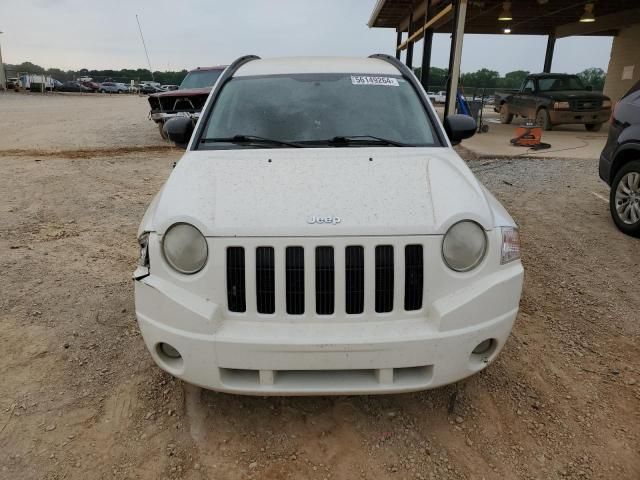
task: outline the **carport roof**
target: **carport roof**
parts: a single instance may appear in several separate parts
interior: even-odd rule
[[[502,34],[505,27],[509,26],[513,34],[523,34],[546,35],[555,33],[557,37],[573,35],[615,35],[621,27],[640,22],[640,5],[638,0],[514,0],[510,1],[513,20],[506,22],[497,20],[503,6],[504,0],[469,0],[464,33],[487,34]],[[410,12],[413,12],[414,20],[423,18],[427,1],[430,1],[431,16],[450,5],[453,0],[377,0],[368,23],[369,27],[394,28],[407,31]],[[446,33],[453,31],[450,12],[433,26],[435,32]],[[587,3],[593,3],[596,21],[592,23],[579,23],[578,21],[583,14]],[[425,22],[418,21],[418,27]]]

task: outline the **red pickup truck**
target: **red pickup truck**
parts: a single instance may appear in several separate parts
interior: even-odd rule
[[[215,66],[213,67],[200,67],[188,73],[177,90],[169,91],[150,95],[148,99],[151,109],[150,118],[157,123],[162,137],[166,138],[163,128],[165,122],[169,119],[178,116],[186,116],[197,119],[208,97],[209,93],[226,66]]]

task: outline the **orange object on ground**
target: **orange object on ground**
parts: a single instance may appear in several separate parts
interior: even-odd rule
[[[515,134],[516,136],[511,141],[512,144],[516,146],[533,147],[541,144],[542,132],[542,128],[537,126],[530,126],[526,125],[521,127],[516,128]]]

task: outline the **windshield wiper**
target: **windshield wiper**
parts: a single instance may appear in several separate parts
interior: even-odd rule
[[[199,141],[202,143],[222,143],[245,144],[263,144],[280,145],[295,148],[302,148],[303,146],[299,144],[276,139],[271,139],[269,138],[251,135],[236,135],[232,137],[208,138],[204,138]]]
[[[337,136],[324,140],[319,140],[300,142],[307,144],[323,144],[335,146],[359,144],[362,145],[389,145],[399,147],[414,147],[414,145],[371,135],[352,135],[350,136]]]

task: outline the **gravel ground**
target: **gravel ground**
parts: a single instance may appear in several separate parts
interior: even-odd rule
[[[33,140],[0,146],[0,270],[0,322],[4,348],[0,367],[0,479],[125,478],[154,479],[256,478],[367,479],[640,479],[640,353],[639,349],[640,273],[639,241],[619,234],[609,218],[605,186],[597,179],[596,160],[470,160],[470,165],[485,184],[504,203],[522,228],[526,279],[518,322],[504,351],[487,370],[457,385],[421,393],[385,396],[290,398],[241,397],[205,391],[184,384],[157,369],[147,354],[135,321],[130,275],[136,260],[135,230],[147,205],[168,175],[180,152],[163,145],[137,98],[60,99],[67,112],[103,111],[94,117],[117,127],[89,140],[94,123],[78,123],[78,128],[48,141],[43,133],[53,128],[35,128]],[[37,123],[38,104],[27,96],[21,122]],[[126,128],[119,128],[124,112],[111,110],[114,104],[140,113]],[[0,113],[7,110],[0,97]]]

